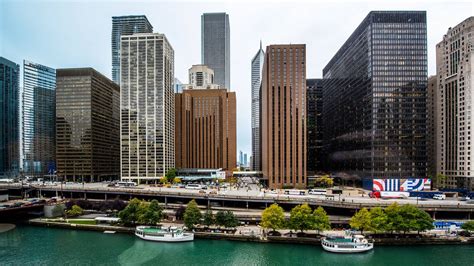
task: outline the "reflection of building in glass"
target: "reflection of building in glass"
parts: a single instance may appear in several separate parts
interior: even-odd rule
[[[81,181],[94,181],[116,179],[119,174],[119,107],[120,91],[119,86],[92,68],[77,68],[73,69],[58,69],[56,77],[57,84],[56,93],[56,145],[57,175],[68,180]]]
[[[122,36],[121,51],[121,163],[121,178],[140,182],[144,180],[157,179],[165,175],[168,170],[175,167],[175,129],[174,112],[175,108],[173,87],[174,79],[174,50],[164,34],[151,33]]]
[[[24,60],[23,91],[21,97],[22,106],[21,121],[22,130],[21,131],[21,163],[25,176],[40,176],[48,174],[53,175],[55,172],[55,121],[56,73],[55,69],[31,62]]]
[[[307,165],[308,175],[312,175],[319,171],[326,170],[324,160],[325,160],[323,150],[323,127],[322,118],[323,100],[322,96],[323,92],[323,79],[306,79],[307,95]]]
[[[0,176],[11,178],[18,176],[20,165],[19,166],[20,155],[19,148],[20,144],[19,131],[19,110],[20,106],[19,93],[19,80],[20,72],[19,65],[0,56]]]
[[[333,171],[338,171],[366,178],[394,178],[425,177],[426,171],[426,97],[427,75],[427,47],[426,12],[422,11],[371,11],[323,70],[324,82],[323,98],[324,144],[328,154],[329,165]]]
[[[260,116],[261,108],[261,100],[260,102],[261,95],[262,69],[264,62],[265,54],[262,48],[262,45],[260,41],[260,48],[256,55],[253,58],[251,62],[251,95],[252,99],[251,116],[252,142],[252,154],[250,162],[253,171],[261,171],[261,132],[260,134],[261,126]]]

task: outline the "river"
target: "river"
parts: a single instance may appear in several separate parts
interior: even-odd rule
[[[375,247],[373,251],[363,254],[335,254],[327,253],[317,246],[281,244],[267,244],[221,240],[204,240],[198,239],[193,242],[169,244],[143,241],[131,235],[119,234],[107,234],[95,232],[25,226],[19,226],[14,229],[0,234],[0,265],[246,265],[394,265],[450,265],[474,265],[474,245],[461,245],[386,247]]]

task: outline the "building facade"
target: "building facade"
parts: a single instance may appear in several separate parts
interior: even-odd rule
[[[197,72],[202,72],[202,69],[193,67],[189,70],[190,74],[190,82],[197,85],[186,85],[183,92],[175,95],[175,105],[176,115],[175,119],[176,131],[175,139],[176,149],[176,168],[204,168],[208,169],[219,168],[230,171],[236,166],[236,94],[225,89],[220,89],[218,84],[210,84],[211,78],[203,79],[205,83],[196,82]],[[207,73],[212,73],[212,70]]]
[[[90,182],[117,179],[120,173],[119,162],[119,108],[120,90],[118,85],[92,68],[74,68],[72,69],[57,69],[56,74],[56,148],[57,174],[60,179],[78,182]]]
[[[314,175],[316,172],[325,170],[325,166],[324,162],[325,158],[323,150],[323,122],[322,118],[323,104],[323,79],[306,79],[307,97],[307,102],[306,100],[307,108],[307,171],[308,175]]]
[[[24,60],[23,65],[23,90],[21,96],[21,107],[22,111],[20,115],[21,121],[21,158],[20,162],[23,172],[26,176],[42,176],[47,174],[51,175],[55,174],[56,169],[55,162],[55,153],[56,155],[55,142],[56,98],[56,70],[52,68],[39,64]]]
[[[265,54],[262,48],[262,44],[260,41],[260,48],[256,55],[253,58],[251,62],[251,95],[252,99],[251,116],[252,144],[251,169],[254,171],[261,171],[261,123],[260,119],[261,107],[261,100],[260,102],[261,95],[262,73],[263,63],[264,65]]]
[[[474,142],[471,138],[473,137],[474,121],[471,115],[471,111],[474,107],[474,48],[474,17],[470,17],[453,28],[449,28],[442,41],[436,45],[437,83],[437,129],[437,172],[447,176],[443,186],[451,188],[474,188]]]
[[[306,46],[302,44],[292,44],[290,45],[271,45],[266,48],[262,82],[262,109],[261,113],[262,131],[262,160],[263,178],[267,181],[270,188],[294,187],[301,188],[306,186],[306,133]]]
[[[139,182],[158,179],[165,175],[168,170],[175,167],[175,119],[173,83],[174,79],[174,50],[164,34],[154,33],[150,34],[138,34],[122,36],[121,51],[121,171],[121,178],[125,180],[133,180]]]
[[[111,36],[112,58],[112,80],[116,83],[120,85],[120,53],[121,35],[131,35],[137,33],[153,33],[153,27],[148,20],[145,15],[131,15],[129,16],[116,16],[112,17],[112,32]]]
[[[220,85],[214,83],[214,71],[205,65],[193,65],[189,70],[189,84],[184,87],[187,89],[216,89],[220,88]]]
[[[427,35],[425,11],[372,11],[366,17],[326,66],[323,71],[324,82],[323,99],[324,146],[328,153],[328,160],[331,170],[361,178],[426,178],[426,98],[427,76]]]
[[[426,103],[427,109],[427,162],[427,175],[433,177],[437,175],[436,167],[437,163],[436,160],[436,135],[437,129],[436,125],[437,115],[436,107],[437,103],[436,97],[437,93],[437,76],[431,76],[428,78],[427,95],[427,99]],[[433,184],[436,186],[437,184]]]
[[[0,177],[11,178],[15,177],[19,174],[20,166],[20,153],[19,149],[20,145],[20,139],[19,134],[20,130],[19,111],[20,107],[19,92],[19,86],[20,70],[19,65],[5,58],[0,57]]]
[[[204,13],[201,17],[201,63],[214,70],[215,74],[215,83],[230,90],[230,32],[229,15],[225,13]]]

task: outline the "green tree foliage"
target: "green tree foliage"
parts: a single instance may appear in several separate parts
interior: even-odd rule
[[[313,214],[314,218],[314,228],[312,229],[316,229],[318,232],[325,230],[331,229],[330,222],[329,218],[325,210],[320,205],[318,208],[314,210]]]
[[[173,179],[173,183],[176,184],[178,184],[182,182],[182,179],[178,177],[176,177]]]
[[[429,214],[425,211],[417,208],[416,221],[416,227],[414,228],[413,229],[419,232],[429,230],[434,229],[433,220]]]
[[[193,198],[188,204],[185,211],[184,216],[184,223],[189,229],[193,229],[195,225],[200,223],[200,218],[201,220],[202,215],[195,200]]]
[[[307,203],[304,203],[306,204],[296,206],[291,210],[289,224],[291,229],[303,231],[306,230],[314,229],[315,228],[315,224],[314,217],[312,214],[312,210],[311,209]]]
[[[127,225],[134,224],[137,222],[138,218],[138,213],[141,202],[139,199],[135,198],[131,200],[130,200],[127,206],[123,210],[118,213],[119,219],[120,217],[121,222]]]
[[[67,216],[72,217],[78,216],[83,214],[83,209],[77,205],[73,205],[71,209],[67,211],[66,212]]]
[[[275,203],[265,209],[262,213],[261,223],[259,224],[264,228],[271,229],[274,231],[283,228],[285,224],[285,220],[284,211],[278,204]]]
[[[412,231],[416,231],[418,232],[428,230],[434,228],[433,221],[429,215],[429,214],[413,205],[408,204],[400,207],[399,212],[402,219],[402,222],[400,227],[400,231],[407,232]]]
[[[209,209],[208,208],[204,215],[203,220],[203,224],[207,226],[210,226],[214,224],[215,222],[214,216],[211,210]]]
[[[161,221],[163,208],[160,206],[158,201],[157,200],[153,200],[148,204],[144,202],[141,203],[139,208],[138,223],[142,224],[155,225]]]
[[[170,168],[172,169],[169,169],[165,176],[167,180],[168,183],[172,183],[173,182],[175,177],[176,177],[176,169],[174,168]]]
[[[334,182],[332,178],[331,179],[329,175],[325,175],[315,179],[314,184],[315,187],[322,187],[326,188],[331,187],[334,185]]]
[[[229,228],[238,226],[238,222],[239,223],[237,219],[232,211],[219,211],[216,213],[215,222],[216,224],[222,226],[227,227]]]
[[[371,227],[373,231],[378,232],[383,232],[387,230],[388,226],[388,217],[384,210],[380,207],[375,207],[370,210]]]
[[[395,202],[389,206],[385,209],[385,213],[387,214],[387,218],[388,222],[386,228],[386,230],[391,232],[395,231],[398,232],[402,231],[403,227],[403,219],[400,214],[400,207],[397,202]]]
[[[350,224],[351,228],[362,231],[361,232],[361,233],[365,230],[370,230],[371,228],[371,219],[369,211],[365,208],[363,208],[356,212],[355,214],[350,220]]]
[[[469,220],[471,221],[466,222],[463,224],[462,224],[461,228],[467,231],[474,231],[474,220]]]

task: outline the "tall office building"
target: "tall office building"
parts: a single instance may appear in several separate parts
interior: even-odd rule
[[[153,27],[148,20],[145,15],[131,15],[129,16],[116,16],[112,17],[112,32],[111,36],[112,56],[112,80],[116,83],[120,85],[120,53],[121,35],[131,35],[137,33],[153,33]]]
[[[19,111],[20,107],[19,92],[19,82],[20,70],[19,65],[0,56],[0,177],[12,178],[18,175],[20,166],[19,164],[20,158],[19,145],[20,147],[19,128]]]
[[[194,66],[189,70],[190,84],[184,86],[183,92],[175,95],[176,117],[175,116],[176,133],[175,137],[176,153],[176,168],[205,168],[212,169],[221,168],[231,171],[236,165],[236,96],[235,92],[231,92],[224,88],[220,88],[218,84],[211,84],[213,71],[205,66]]]
[[[437,81],[437,129],[437,172],[448,176],[444,186],[451,188],[474,188],[474,119],[471,115],[471,111],[474,107],[474,48],[474,17],[471,16],[456,26],[448,30],[436,47]]]
[[[127,180],[143,181],[160,179],[169,169],[175,167],[175,152],[174,139],[175,131],[174,94],[173,90],[174,74],[174,50],[164,34],[151,33],[147,34],[138,34],[122,36],[121,49],[121,169],[121,178]]]
[[[427,32],[425,11],[371,11],[326,66],[323,71],[324,80],[323,101],[324,146],[327,146],[329,165],[334,172],[340,172],[362,178],[391,178],[426,177],[426,98],[427,76]]]
[[[306,100],[307,108],[307,169],[308,175],[314,175],[316,172],[325,170],[325,166],[324,162],[325,158],[323,151],[323,124],[322,120],[323,100],[323,79],[306,79],[307,95],[307,102]]]
[[[183,85],[181,81],[177,78],[175,76],[174,81],[174,93],[181,93],[183,90]]]
[[[251,116],[252,142],[252,146],[251,167],[253,171],[261,171],[261,131],[260,133],[261,125],[260,117],[261,109],[261,103],[260,99],[261,97],[262,71],[265,55],[265,54],[262,48],[262,44],[260,41],[260,48],[256,55],[253,58],[251,62],[251,95],[252,99]]]
[[[23,65],[23,89],[21,97],[21,101],[22,111],[20,115],[21,121],[21,164],[24,174],[28,176],[42,176],[47,174],[54,175],[56,170],[55,163],[55,155],[56,151],[55,146],[56,92],[56,70],[43,65],[24,60]]]
[[[230,90],[230,36],[229,15],[225,13],[204,13],[201,17],[201,63],[214,70],[215,74],[215,83]]]
[[[119,113],[120,91],[119,86],[100,73],[91,68],[73,68],[69,69],[56,69],[56,144],[57,175],[62,179],[85,182],[118,179],[119,172],[119,126],[120,120]]]
[[[427,109],[427,145],[427,175],[433,177],[437,175],[436,168],[436,132],[437,130],[436,125],[436,121],[437,113],[436,108],[437,100],[436,102],[437,88],[437,76],[431,76],[428,78],[427,95],[427,99],[426,103]],[[436,186],[437,184],[433,184]]]
[[[262,132],[262,158],[263,178],[267,181],[270,188],[281,188],[285,186],[290,186],[301,188],[306,186],[306,85],[306,48],[304,44],[292,44],[290,45],[271,45],[266,48],[262,82],[262,109],[261,114]]]

